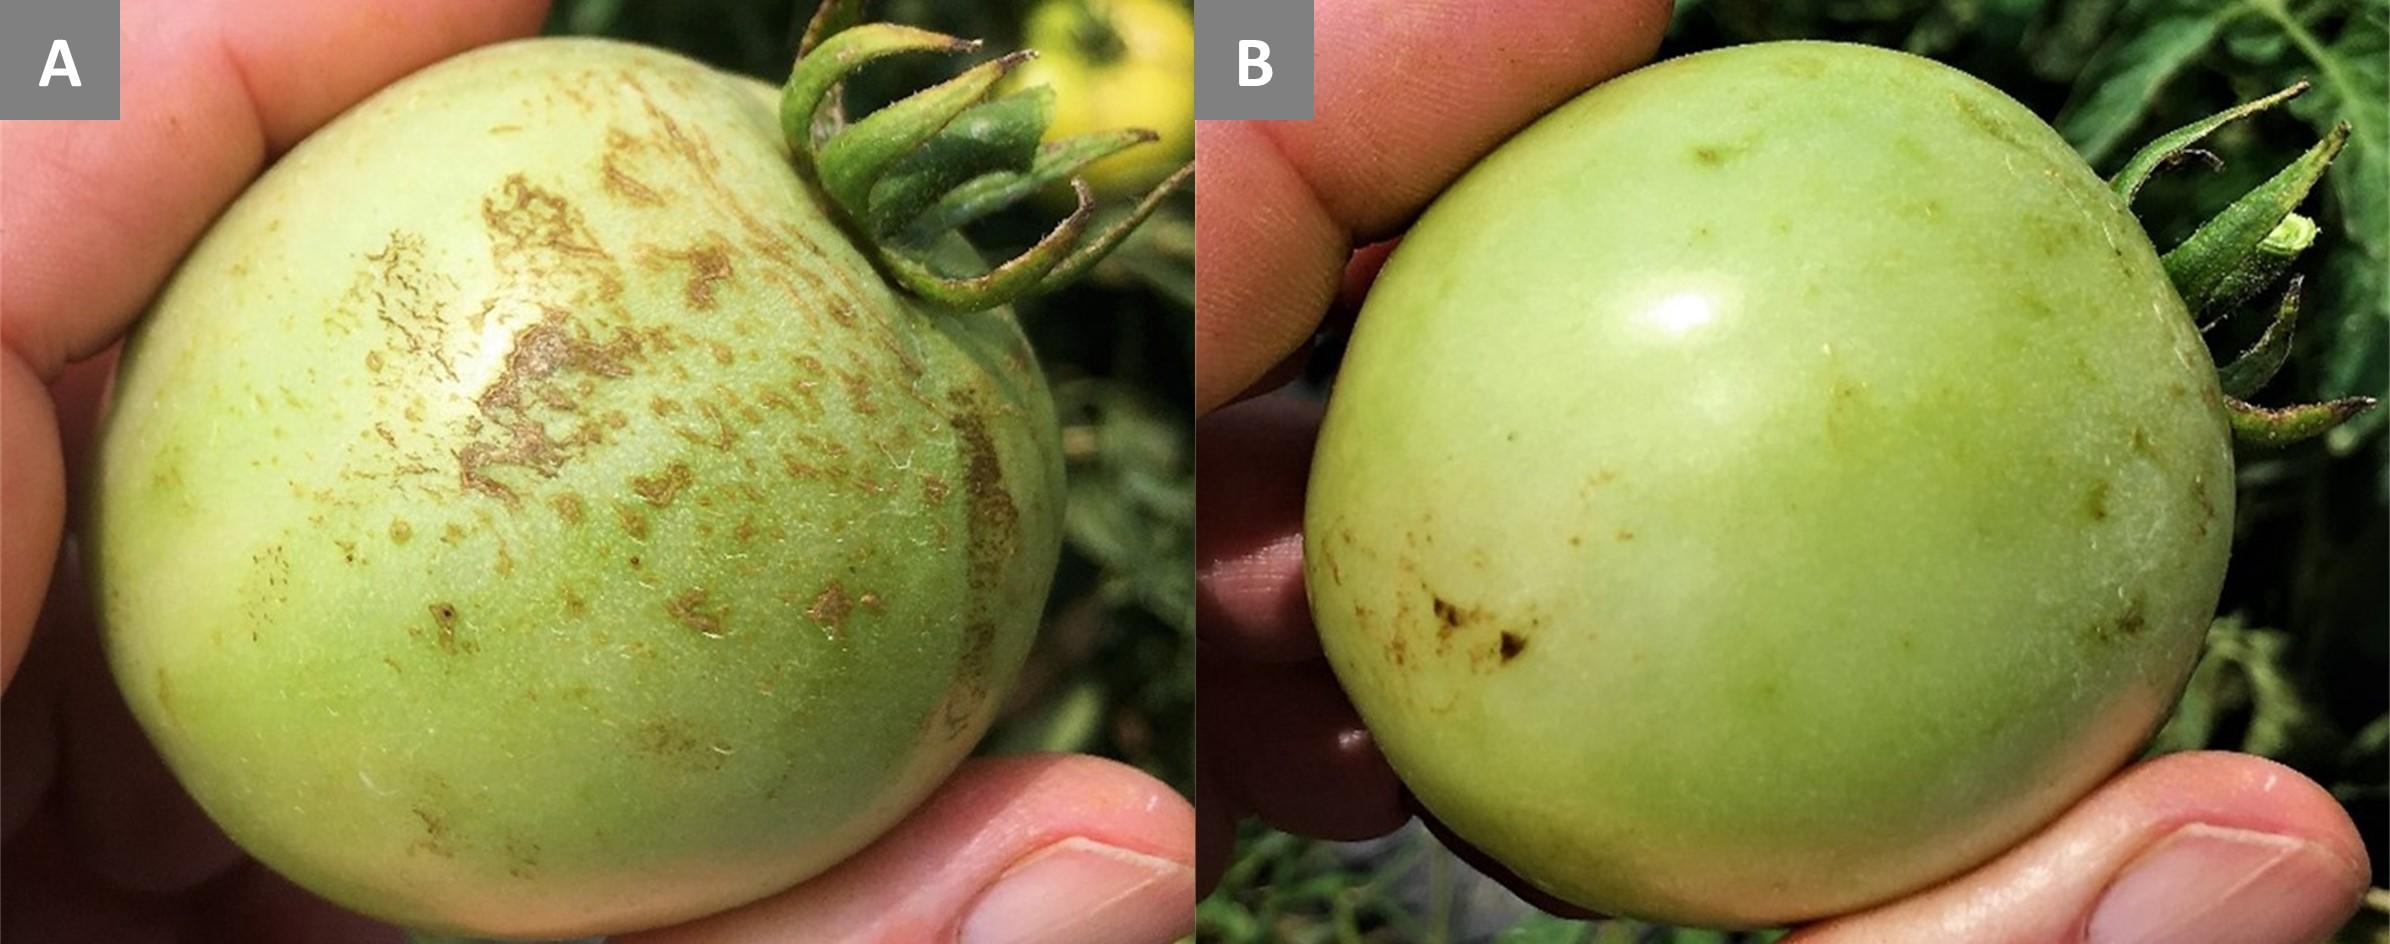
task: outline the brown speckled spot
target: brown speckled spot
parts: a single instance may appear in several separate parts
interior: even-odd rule
[[[1507,663],[1520,655],[1525,649],[1527,644],[1524,638],[1512,632],[1506,631],[1499,634],[1498,647],[1498,654],[1501,662]]]
[[[677,495],[694,482],[694,474],[686,463],[674,462],[662,472],[652,476],[634,476],[631,481],[632,489],[650,504],[660,507],[669,505]]]
[[[830,581],[814,599],[805,615],[823,628],[832,639],[841,640],[845,639],[844,622],[854,606],[840,582]]]
[[[579,523],[585,515],[585,505],[579,495],[566,493],[557,495],[551,499],[551,504],[560,516],[568,523]]]
[[[726,635],[727,605],[709,606],[709,591],[702,588],[693,588],[666,602],[665,609],[675,620],[707,637],[720,638]]]
[[[389,531],[392,541],[397,544],[407,544],[412,536],[412,527],[405,519],[393,519]]]

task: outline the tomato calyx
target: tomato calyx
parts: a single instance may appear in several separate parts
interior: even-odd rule
[[[892,24],[861,23],[861,0],[828,0],[810,24],[782,96],[780,119],[796,162],[837,208],[848,228],[891,281],[926,301],[956,311],[977,311],[1059,288],[1091,269],[1191,175],[1192,165],[1182,167],[1099,228],[1093,194],[1078,172],[1099,159],[1157,139],[1150,129],[1098,131],[1040,144],[1054,111],[1054,92],[1042,86],[998,93],[1003,77],[1036,54],[1026,50],[1001,56],[850,122],[840,97],[844,78],[875,60],[907,53],[964,53],[979,49],[979,42]],[[952,244],[961,228],[1067,179],[1076,198],[1073,210],[1033,246],[1010,259],[971,274],[954,273]]]
[[[2297,257],[2313,244],[2319,230],[2312,220],[2295,212],[2348,141],[2352,127],[2343,120],[2293,162],[2213,216],[2161,259],[2169,278],[2204,331],[2213,329],[2285,274]],[[2259,407],[2241,399],[2261,389],[2287,359],[2294,332],[2302,280],[2294,275],[2287,283],[2266,330],[2252,347],[2217,371],[2228,421],[2238,444],[2275,449],[2319,436],[2376,405],[2372,397],[2353,397],[2274,408]],[[2221,168],[2221,159],[2195,145],[2223,126],[2277,106],[2308,90],[2305,81],[2199,120],[2160,137],[2132,156],[2108,183],[2129,204],[2155,172],[2195,158]]]

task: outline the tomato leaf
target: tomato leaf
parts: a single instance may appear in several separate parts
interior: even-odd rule
[[[2177,4],[2125,38],[2095,55],[2078,86],[2078,97],[2063,108],[2055,124],[2058,130],[2090,163],[2099,164],[2136,128],[2160,89],[2191,65],[2206,51],[2223,27],[2244,12],[2232,5]]]

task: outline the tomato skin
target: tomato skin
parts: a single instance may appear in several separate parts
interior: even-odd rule
[[[1025,42],[1040,55],[1013,72],[1008,88],[1050,85],[1056,93],[1055,114],[1045,136],[1048,141],[1084,134],[1126,128],[1143,128],[1157,133],[1158,139],[1093,163],[1082,174],[1099,197],[1132,197],[1156,185],[1191,157],[1193,144],[1193,26],[1190,12],[1172,0],[1049,0],[1032,9],[1024,25]],[[1057,190],[1054,196],[1066,200],[1067,190]]]
[[[2049,821],[2135,753],[2178,696],[2213,613],[2230,545],[2234,467],[2210,357],[2135,219],[2049,127],[1993,88],[1928,60],[1868,47],[1802,42],[1734,47],[1658,64],[1586,92],[1504,145],[1445,193],[1406,236],[1371,291],[1332,395],[1309,487],[1305,546],[1312,612],[1337,675],[1408,787],[1451,828],[1543,890],[1614,915],[1722,927],[1777,925],[1847,912],[1915,891],[1983,862]]]

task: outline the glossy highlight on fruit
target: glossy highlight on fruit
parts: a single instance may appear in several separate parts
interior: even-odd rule
[[[1335,671],[1390,761],[1429,811],[1537,887],[1596,910],[1672,923],[1764,927],[1842,913],[1918,890],[1990,858],[2051,819],[2132,756],[2178,696],[2217,602],[2233,522],[2233,456],[2214,365],[2154,249],[2120,199],[2039,118],[1988,85],[1922,58],[1862,47],[1802,42],[1737,47],[1664,62],[1600,86],[1553,112],[1469,171],[1412,228],[1372,288],[1333,392],[1310,483],[1305,534],[1310,603]]]
[[[1057,559],[1062,470],[1051,400],[1009,312],[934,310],[890,287],[792,164],[774,89],[656,50],[596,40],[539,39],[483,49],[432,67],[381,92],[290,152],[232,207],[190,255],[127,346],[101,445],[86,545],[112,664],[134,712],[183,783],[235,840],[279,872],[349,908],[430,932],[559,938],[652,926],[730,907],[812,876],[862,847],[919,802],[978,740],[1030,643]]]

